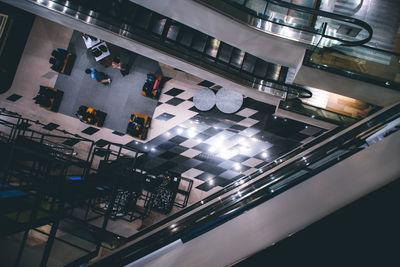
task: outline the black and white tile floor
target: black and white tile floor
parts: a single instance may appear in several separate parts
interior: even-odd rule
[[[155,119],[169,125],[167,130],[144,144],[134,140],[126,145],[148,152],[148,161],[145,168],[157,173],[168,170],[180,173],[186,177],[202,180],[204,182],[195,188],[206,191],[218,186],[224,186],[238,179],[255,171],[262,166],[298,146],[301,141],[321,133],[321,129],[291,120],[278,118],[273,116],[275,107],[246,97],[242,107],[236,114],[225,114],[216,109],[206,112],[198,111],[194,106],[192,100],[194,90],[184,90],[175,87],[164,92],[155,113]],[[177,123],[173,122],[174,118],[181,116],[185,113],[188,119]]]
[[[196,187],[204,192],[216,187],[225,185],[244,175],[250,174],[262,165],[273,160],[308,139],[321,133],[320,129],[297,122],[273,117],[274,107],[246,97],[242,108],[235,114],[229,115],[223,114],[216,109],[206,112],[200,112],[194,108],[192,98],[197,89],[212,84],[205,81],[190,83],[173,78],[165,84],[158,104],[154,112],[150,130],[146,142],[141,141],[114,129],[89,127],[74,117],[48,111],[39,107],[31,100],[37,93],[37,88],[42,84],[53,87],[58,75],[47,78],[42,74],[48,70],[48,56],[54,47],[67,47],[72,35],[72,30],[38,17],[35,22],[22,58],[13,83],[9,93],[0,97],[1,105],[9,110],[17,112],[25,117],[40,121],[47,126],[41,130],[63,132],[65,128],[71,133],[81,135],[94,141],[101,146],[105,141],[136,146],[149,152],[148,168],[158,171],[169,169],[180,172],[184,176],[195,180]],[[72,146],[79,156],[84,155],[88,148],[85,144],[72,138],[65,141],[67,145]],[[41,31],[46,28],[46,39]],[[203,196],[200,194],[192,198],[196,199]],[[24,127],[34,127],[29,124]],[[29,72],[24,71],[28,68]]]

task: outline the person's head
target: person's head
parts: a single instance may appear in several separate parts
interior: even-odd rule
[[[91,71],[88,67],[85,71],[86,74],[91,74]]]
[[[118,57],[114,57],[113,62],[117,64],[121,63],[120,62],[120,59]]]

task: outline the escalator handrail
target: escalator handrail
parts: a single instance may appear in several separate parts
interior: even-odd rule
[[[248,11],[244,9],[240,9],[247,14],[257,18],[268,22],[295,29],[314,33],[322,36],[323,37],[341,42],[341,45],[350,46],[359,46],[364,44],[370,41],[372,37],[373,31],[372,27],[367,23],[361,20],[347,16],[324,11],[302,6],[278,0],[264,0],[270,3],[277,5],[281,7],[287,8],[311,14],[315,16],[319,16],[331,19],[348,23],[356,25],[362,28],[368,32],[368,36],[362,40],[354,41],[343,40],[343,39],[336,37],[327,35],[323,32],[324,33],[318,33],[314,31],[310,31],[303,28],[299,28],[290,25],[279,23],[275,21],[271,21],[262,16],[258,14],[256,15],[252,12]],[[222,13],[226,13],[222,10],[217,9],[206,0],[195,0],[195,1],[206,5],[213,8]],[[221,0],[228,4],[230,4],[229,1]]]

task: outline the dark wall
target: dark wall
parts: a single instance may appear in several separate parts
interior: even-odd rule
[[[366,196],[317,222],[288,238],[258,253],[236,265],[236,267],[253,266],[377,266],[400,266],[400,178],[398,180]]]

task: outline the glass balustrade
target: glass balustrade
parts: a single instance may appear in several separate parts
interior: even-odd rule
[[[372,33],[372,28],[366,23],[360,20],[346,16],[319,10],[319,1],[307,0],[292,0],[288,1],[268,0],[221,0],[217,1],[207,0],[195,0],[252,27],[270,34],[297,41],[313,46],[328,47],[341,44],[352,45],[358,45],[366,43],[371,39]]]
[[[330,71],[347,76],[348,77],[374,83],[386,87],[394,89],[400,89],[400,56],[399,54],[386,51],[366,46],[356,47],[337,46],[339,47],[326,48],[322,49],[318,48],[312,51],[308,51],[305,58],[304,64],[310,66]]]

